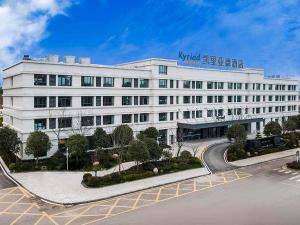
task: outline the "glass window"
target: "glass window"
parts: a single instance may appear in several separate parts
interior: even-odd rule
[[[161,65],[159,65],[159,74],[167,74],[167,66]]]
[[[179,80],[176,80],[176,88],[179,88]]]
[[[190,96],[183,96],[183,103],[185,104],[189,104],[190,102]]]
[[[174,88],[174,80],[170,80],[170,88]]]
[[[101,87],[101,77],[96,77],[96,87]]]
[[[167,80],[165,79],[159,79],[159,88],[167,88]]]
[[[49,99],[49,107],[50,107],[53,108],[51,107],[56,107],[56,96],[50,96]]]
[[[122,105],[132,105],[132,96],[122,96]]]
[[[47,75],[45,74],[34,74],[34,85],[41,86],[46,86],[47,84]]]
[[[82,76],[81,79],[81,86],[94,86],[94,77],[92,76]]]
[[[224,83],[222,82],[218,82],[218,89],[223,89],[224,87]]]
[[[139,122],[138,118],[139,120],[139,115],[138,114],[134,114],[134,123],[138,123]]]
[[[113,106],[114,104],[114,97],[112,96],[103,96],[103,106]]]
[[[242,89],[242,83],[237,83],[236,89]]]
[[[82,96],[81,99],[81,106],[85,107],[88,106],[93,106],[94,104],[94,97],[92,96]]]
[[[56,129],[56,118],[49,118],[49,129]]]
[[[140,116],[140,122],[148,122],[149,120],[149,114],[147,113],[141,113]]]
[[[132,123],[132,114],[123,114],[122,117],[122,123]]]
[[[101,116],[96,116],[96,126],[100,126],[101,124]]]
[[[184,111],[183,114],[183,118],[186,119],[190,119],[190,111]]]
[[[185,80],[183,82],[183,88],[187,88],[187,89],[191,87],[191,81]]]
[[[202,116],[202,110],[197,110],[196,113],[196,118],[201,118]]]
[[[65,117],[61,118],[58,118],[58,128],[68,128],[72,127],[72,117]]]
[[[58,86],[72,86],[72,76],[68,75],[58,75]]]
[[[213,103],[213,96],[207,96],[207,103]]]
[[[46,108],[47,106],[47,97],[34,97],[34,108]]]
[[[107,115],[103,116],[103,125],[115,124],[114,123],[114,115]]]
[[[139,84],[139,79],[138,78],[134,78],[134,88],[138,88]]]
[[[170,104],[174,104],[174,97],[172,96],[170,96]]]
[[[174,113],[172,112],[170,112],[170,120],[173,121],[174,119]]]
[[[101,96],[96,96],[96,106],[101,106]]]
[[[196,89],[202,89],[202,81],[196,81]]]
[[[207,110],[207,117],[213,117],[213,110]]]
[[[49,85],[52,86],[56,86],[56,75],[49,75]]]
[[[114,87],[114,78],[110,77],[104,77],[103,80],[103,87]]]
[[[35,131],[47,129],[47,120],[45,119],[35,119],[34,122],[34,129]]]
[[[139,102],[138,97],[139,96],[134,96],[134,105],[138,105]]]
[[[149,79],[140,79],[140,88],[148,88],[149,86]]]
[[[195,81],[192,81],[192,89],[195,89]]]
[[[159,96],[159,104],[167,104],[167,96]]]
[[[268,85],[268,90],[272,90],[273,89],[273,85],[271,84]]]
[[[213,82],[207,82],[207,89],[213,89]]]
[[[59,96],[58,99],[58,107],[71,107],[72,105],[72,97],[66,96]]]
[[[122,87],[132,87],[132,79],[130,78],[123,78],[123,82]]]
[[[167,113],[159,113],[159,121],[167,121]]]
[[[233,84],[234,83],[230,82],[228,84],[228,89],[233,89]]]
[[[149,96],[140,96],[140,105],[149,105]]]
[[[81,118],[81,126],[93,126],[94,124],[94,117],[92,116],[84,116],[82,117]]]
[[[196,96],[196,103],[202,103],[202,96]]]

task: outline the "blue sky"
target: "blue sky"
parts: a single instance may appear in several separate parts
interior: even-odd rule
[[[112,64],[152,57],[159,57],[177,59],[179,51],[212,55],[243,59],[247,67],[265,68],[266,74],[278,74],[300,76],[300,2],[296,0],[228,0],[224,1],[218,0],[125,0],[27,0],[20,1],[14,0],[0,0],[0,50],[0,66],[3,67],[17,61],[25,54],[38,57],[43,57],[49,54],[84,56],[90,56],[93,63],[106,64]]]

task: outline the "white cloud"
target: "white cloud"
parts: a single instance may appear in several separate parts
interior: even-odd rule
[[[0,67],[2,68],[16,61],[19,56],[20,58],[20,53],[29,49],[33,45],[37,43],[44,38],[47,24],[52,17],[61,14],[65,14],[65,10],[72,4],[71,0],[5,0],[0,3]],[[1,72],[0,74],[0,81],[1,79]]]

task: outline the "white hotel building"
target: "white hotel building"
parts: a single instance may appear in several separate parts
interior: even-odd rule
[[[109,133],[117,126],[121,124],[128,124],[133,130],[135,134],[151,126],[156,127],[160,132],[160,141],[169,144],[176,142],[177,128],[182,128],[185,139],[200,139],[223,136],[228,126],[237,122],[244,125],[249,133],[262,132],[264,124],[272,120],[280,123],[290,116],[298,115],[298,80],[284,79],[273,79],[264,77],[264,71],[259,69],[221,70],[179,66],[175,60],[157,59],[149,59],[112,66],[91,64],[89,58],[82,58],[75,62],[75,57],[64,57],[64,61],[59,61],[57,56],[50,56],[46,59],[35,60],[28,57],[4,70],[4,97],[3,110],[4,124],[18,131],[20,137],[23,143],[21,156],[26,158],[24,151],[26,140],[30,133],[36,130],[42,130],[50,136],[53,146],[48,156],[52,155],[57,149],[57,134],[62,140],[72,134],[80,132],[87,136],[91,136],[97,127],[101,127]]]

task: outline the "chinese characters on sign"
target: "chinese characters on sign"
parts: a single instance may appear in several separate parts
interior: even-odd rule
[[[237,68],[242,68],[244,67],[243,60],[227,58],[223,57],[215,56],[203,55],[197,54],[199,55],[189,54],[185,54],[184,52],[180,51],[178,55],[178,59],[187,64],[193,64],[197,65],[198,64],[204,64],[217,66],[221,66]]]

